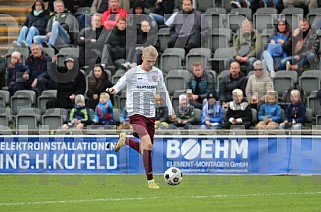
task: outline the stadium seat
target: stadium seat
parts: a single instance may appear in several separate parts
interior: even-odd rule
[[[266,29],[274,29],[275,19],[276,21],[278,12],[276,8],[267,7],[265,8],[259,8],[253,16],[253,25],[256,30],[260,33],[261,33]]]
[[[208,60],[212,57],[212,53],[210,49],[208,48],[192,48],[186,56],[186,60],[185,58],[186,64],[186,69],[190,71],[192,71],[193,63],[197,62],[201,62],[203,68],[206,69],[209,67]]]
[[[42,125],[50,126],[49,127],[50,130],[55,130],[62,126],[63,124],[67,119],[68,110],[63,108],[50,108],[49,110],[48,108],[42,117]]]
[[[25,126],[27,126],[27,129],[30,130],[34,130],[38,129],[39,124],[41,120],[41,113],[39,109],[37,108],[22,108],[18,113],[16,117],[16,128],[17,130],[26,129]]]
[[[293,71],[277,71],[274,78],[273,77],[274,90],[278,92],[278,96],[281,97],[285,91],[286,91],[297,82],[298,75],[297,72]]]
[[[317,91],[312,91],[314,92],[311,92],[309,96],[307,98],[307,107],[311,109],[312,111],[312,117],[315,118],[319,114],[321,114],[320,111],[321,113],[321,107],[319,98],[317,98]]]
[[[170,39],[170,28],[160,28],[157,34],[158,36],[158,37],[160,44],[160,52],[162,52],[168,47],[168,43]]]
[[[47,108],[46,109],[46,105],[47,101],[51,100],[55,100],[57,96],[57,90],[45,90],[40,94],[42,95],[38,96],[38,107],[40,110],[42,115],[43,114],[44,114]]]
[[[12,114],[13,115],[17,115],[21,108],[30,108],[34,106],[36,101],[36,92],[32,90],[19,90],[21,91],[16,91],[14,95],[10,98],[10,103]]]
[[[21,53],[21,57],[22,57],[21,59],[24,65],[27,59],[30,55],[30,53],[29,48],[25,48],[19,47],[17,48],[9,49],[5,56],[6,58],[6,63],[8,68],[8,63],[9,65],[11,61],[10,60],[11,54],[15,51],[17,51]]]
[[[43,47],[42,50],[44,52],[50,57],[52,58],[55,54],[55,50],[53,48],[49,47]]]
[[[299,84],[305,92],[307,97],[308,96],[309,96],[312,91],[316,91],[320,90],[321,72],[320,70],[307,70],[306,72],[305,70],[299,78]]]
[[[185,59],[185,49],[183,48],[169,48],[165,49],[161,56],[161,70],[162,70],[164,75],[165,75],[171,70],[180,69],[183,67],[183,63]]]
[[[9,91],[5,90],[0,90],[0,107],[7,107],[9,105],[10,95]]]
[[[219,91],[219,87],[221,83],[223,77],[228,76],[226,75],[230,75],[230,70],[225,70],[220,73],[219,74],[217,78],[217,91]]]
[[[216,49],[221,48],[229,48],[232,34],[232,32],[230,29],[226,28],[213,28],[211,34],[209,38],[209,45],[208,47],[212,50],[210,51],[215,52]]]
[[[227,17],[226,10],[225,8],[213,7],[211,8],[207,8],[204,14],[204,18],[206,19],[208,24],[211,29],[218,28],[226,28],[228,24],[227,21]]]
[[[166,87],[167,87],[170,96],[171,96],[177,91],[183,91],[185,92],[187,87],[187,83],[189,82],[191,77],[191,73],[187,70],[180,69],[178,70],[171,70],[165,78]]]
[[[232,52],[231,48],[219,48],[215,50],[213,58],[209,59],[209,60],[212,64],[212,69],[219,73],[224,70],[224,62],[225,58],[232,57]]]
[[[13,119],[12,118],[11,109],[9,108],[0,108],[0,126],[9,126],[12,122]]]
[[[229,14],[228,15],[228,22],[229,26],[228,28],[232,30],[232,33],[236,33],[241,27],[242,22],[247,19],[251,20],[252,18],[252,13],[251,9],[247,8],[233,8]]]
[[[291,7],[293,8],[284,8],[281,13],[280,16],[285,18],[291,27],[293,29],[297,28],[299,23],[299,20],[303,18],[304,10],[301,8],[295,7]]]

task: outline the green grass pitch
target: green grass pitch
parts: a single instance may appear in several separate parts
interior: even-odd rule
[[[177,186],[166,185],[162,175],[154,176],[161,189],[156,190],[149,190],[144,175],[0,175],[0,211],[88,211],[92,212],[99,211],[203,211],[308,211],[321,211],[321,176],[237,176],[215,175],[185,175],[181,184]]]

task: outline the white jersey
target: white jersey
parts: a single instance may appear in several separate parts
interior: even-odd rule
[[[148,71],[143,70],[140,65],[127,71],[119,80],[114,87],[115,91],[117,93],[126,86],[126,103],[127,111],[129,115],[139,114],[148,117],[155,117],[155,97],[156,91],[160,93],[168,108],[169,115],[173,115],[174,111],[171,102],[164,80],[163,75],[160,69],[153,67],[152,70]]]

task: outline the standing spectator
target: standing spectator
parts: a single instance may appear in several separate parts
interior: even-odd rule
[[[188,96],[190,104],[194,106],[195,108],[202,109],[203,104],[203,100],[206,99],[208,93],[210,93],[215,92],[213,75],[209,74],[207,70],[204,70],[201,63],[196,61],[193,65],[193,74],[191,80],[188,85],[187,88],[192,90],[192,92],[188,94]]]
[[[285,118],[284,122],[280,124],[279,128],[282,129],[286,129],[290,128],[295,129],[301,129],[301,127],[305,125],[306,117],[306,109],[300,97],[300,91],[298,90],[292,90],[291,93],[291,104],[289,104],[286,110],[285,114]]]
[[[108,88],[112,87],[113,85],[108,79],[107,73],[105,71],[102,65],[100,64],[96,64],[88,80],[87,103],[86,101],[86,103],[89,108],[94,109],[99,102],[99,95],[103,92]],[[113,96],[111,93],[110,98],[113,105]]]
[[[95,109],[94,116],[93,120],[94,124],[101,125],[114,125],[115,123],[113,116],[113,105],[110,99],[109,93],[103,92],[101,94],[100,92],[99,102]]]
[[[102,24],[105,28],[106,30],[110,30],[114,28],[118,22],[118,19],[121,17],[126,17],[128,13],[127,11],[120,7],[120,1],[118,0],[109,0],[108,6],[109,4],[109,9],[102,14]]]
[[[200,11],[193,9],[192,0],[183,0],[182,7],[182,11],[178,12],[174,19],[174,22],[170,29],[170,40],[168,43],[168,47],[171,48],[176,47],[185,49],[187,53],[193,48],[197,48],[202,46],[202,41],[207,40],[209,36],[210,32],[210,28],[209,27],[206,19],[201,17],[203,16]]]
[[[215,129],[220,128],[223,122],[223,111],[221,106],[217,100],[218,97],[217,97],[216,93],[208,93],[207,96],[207,103],[205,103],[202,109],[201,125],[201,129]]]
[[[284,49],[287,51],[288,55],[293,55],[283,59],[281,62],[283,69],[297,71],[295,70],[303,69],[304,65],[312,66],[318,64],[319,39],[315,29],[311,27],[307,19],[304,18],[299,21],[299,27],[295,29],[292,35],[288,41],[284,45]]]
[[[264,103],[264,98],[267,92],[274,89],[273,83],[271,79],[268,75],[266,71],[264,70],[262,62],[258,59],[254,64],[254,74],[250,76],[249,76],[246,87],[246,96],[248,101],[251,105],[254,108],[259,109],[261,104]]]
[[[169,15],[173,13],[173,11],[175,4],[173,0],[154,0],[154,4],[150,7],[150,11],[149,15],[153,20],[153,27],[157,26],[155,25],[161,26],[165,24],[165,15]]]
[[[232,91],[237,88],[242,90],[244,94],[245,93],[246,83],[247,85],[247,80],[243,73],[243,72],[240,71],[240,64],[235,61],[231,63],[230,68],[230,74],[222,78],[221,81],[219,88],[219,99],[224,109],[227,109],[227,103],[233,100],[232,95]]]
[[[38,1],[35,1],[32,7],[32,11],[27,15],[27,17],[19,34],[18,40],[13,42],[13,46],[16,47],[20,46],[24,47],[28,47],[31,46],[33,39],[34,36],[39,35],[45,35],[45,31],[48,21],[50,17],[48,12],[49,11],[45,10],[45,6],[44,3],[40,0],[36,0]]]
[[[318,1],[316,0],[283,0],[283,3],[285,8],[296,7],[308,6],[310,12],[312,10],[310,9],[318,8]]]
[[[71,12],[72,13],[74,13],[75,8],[74,7],[75,1],[71,0],[62,0],[67,10]],[[44,0],[44,2],[48,2],[48,5],[47,10],[51,12],[52,12],[56,11],[54,9],[55,6],[53,5],[56,3],[53,3],[57,0]]]
[[[119,18],[116,25],[113,29],[108,32],[108,39],[106,44],[104,47],[102,55],[102,63],[107,63],[107,65],[112,65],[116,66],[116,70],[124,63],[126,62],[126,18],[124,17],[119,17]]]
[[[179,97],[179,106],[177,107],[175,112],[177,116],[176,122],[173,124],[177,127],[184,127],[184,129],[189,129],[192,124],[194,123],[195,119],[194,106],[190,105],[188,99],[188,98],[185,94],[181,94]]]
[[[290,26],[286,20],[284,19],[279,19],[276,25],[275,26],[274,33],[272,38],[268,44],[268,49],[263,52],[263,61],[265,69],[269,71],[272,78],[274,78],[275,74],[274,63],[274,58],[278,59],[283,59],[287,57],[287,53],[284,51],[283,47],[284,43],[288,40],[291,35],[291,30]],[[282,67],[281,63],[281,60],[279,62],[278,68],[280,71]],[[269,49],[269,46],[272,46],[272,50]]]
[[[107,32],[103,26],[101,26],[101,21],[102,19],[101,14],[97,13],[92,16],[91,23],[91,27],[85,28],[81,30],[78,36],[77,44],[78,44],[80,48],[79,55],[79,66],[81,67],[85,66],[89,66],[89,70],[93,69],[94,64],[96,64],[100,58],[102,54],[102,49],[108,38],[107,36]]]
[[[38,35],[34,37],[34,42],[49,46],[53,47],[57,44],[60,44],[62,41],[66,44],[70,44],[72,40],[73,36],[72,33],[78,31],[78,24],[76,19],[66,10],[65,9],[64,2],[61,0],[56,0],[54,3],[54,10],[55,10],[49,21],[47,25],[46,31],[46,35]]]
[[[277,129],[281,120],[281,112],[282,114],[281,108],[278,104],[277,102],[278,96],[277,97],[277,92],[273,91],[269,91],[265,96],[265,104],[263,104],[260,108],[258,115],[258,120],[260,121],[256,126],[257,129]]]
[[[228,109],[226,113],[226,121],[223,125],[222,128],[226,129],[230,129],[232,125],[244,125],[245,129],[249,129],[251,127],[252,113],[250,105],[248,102],[244,101],[244,98],[242,90],[238,89],[236,89],[232,91],[233,99],[233,101],[229,102],[228,105]]]
[[[56,66],[57,56],[55,55],[52,60],[51,68],[51,72],[54,72],[53,67],[56,67],[56,72],[50,74],[51,78],[58,83],[57,96],[56,100],[49,100],[47,103],[47,108],[64,108],[69,109],[73,108],[74,104],[75,96],[79,94],[84,94],[86,89],[86,82],[84,74],[81,72],[76,64],[75,59],[71,57],[66,58],[64,63],[65,67],[58,67],[58,71]]]
[[[83,95],[79,94],[75,96],[75,104],[73,108],[70,111],[68,115],[68,123],[63,125],[62,128],[64,129],[68,129],[72,127],[74,127],[80,129],[84,129],[86,126],[91,124],[91,120],[90,113],[89,109],[86,107],[85,103],[85,99]]]
[[[230,66],[231,62],[236,61],[237,61],[242,65],[246,65],[247,67],[247,72],[249,73],[253,68],[253,64],[261,51],[262,47],[261,35],[255,30],[254,31],[252,23],[251,21],[246,19],[242,23],[242,27],[238,32],[236,38],[233,43],[232,53],[233,57],[231,58],[226,58],[224,61],[224,66],[226,71]]]
[[[51,62],[52,59],[42,51],[41,47],[39,44],[33,43],[31,46],[31,53],[32,53],[26,61],[26,66],[27,64],[30,70],[28,74],[28,79],[24,85],[24,89],[31,89],[35,90],[38,96],[41,95],[42,91],[49,88],[53,88],[54,84],[52,80],[50,79],[47,68],[47,64]]]
[[[24,89],[23,86],[28,78],[27,74],[29,73],[29,67],[23,64],[21,60],[21,53],[17,51],[14,51],[11,55],[10,63],[7,68],[7,77],[8,91],[10,92],[10,96],[14,95],[15,91]]]

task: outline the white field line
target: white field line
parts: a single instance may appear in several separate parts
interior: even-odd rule
[[[149,197],[121,198],[110,198],[98,199],[76,200],[65,200],[49,201],[27,202],[18,202],[4,203],[0,203],[0,207],[3,206],[8,206],[29,205],[37,205],[54,204],[77,203],[98,202],[103,202],[124,201],[150,200],[173,199],[207,199],[224,198],[245,197],[256,197],[277,196],[300,196],[317,195],[321,195],[321,192],[295,192],[291,193],[277,193],[255,194],[219,194],[215,195],[195,196],[191,196],[169,197]]]

